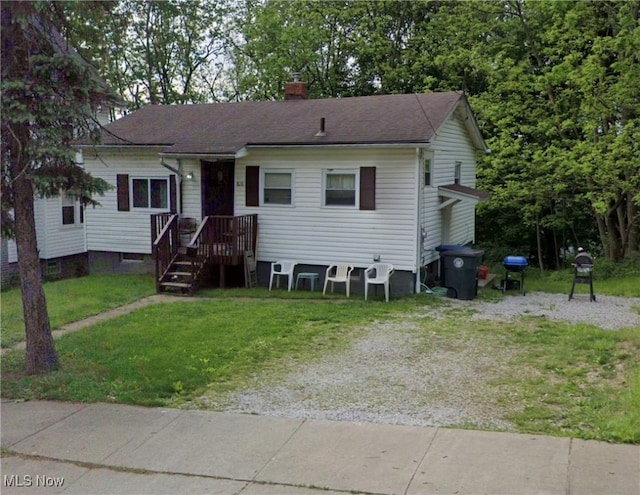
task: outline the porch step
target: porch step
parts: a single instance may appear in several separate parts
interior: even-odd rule
[[[160,282],[160,285],[166,287],[178,288],[183,289],[189,288],[191,287],[191,283],[175,282]]]
[[[198,261],[182,260],[176,260],[174,261],[173,261],[172,265],[185,266],[190,266],[193,264],[198,265],[202,265],[202,262]]]
[[[179,277],[183,276],[186,277],[191,276],[191,272],[181,271],[171,271],[166,273],[166,276],[173,277]]]

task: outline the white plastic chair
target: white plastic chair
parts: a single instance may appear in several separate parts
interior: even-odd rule
[[[392,264],[384,263],[374,263],[367,268],[364,273],[365,279],[365,300],[367,300],[369,284],[379,284],[384,285],[385,297],[387,303],[389,300],[389,290],[390,278],[394,271],[394,268]]]
[[[282,260],[271,263],[271,273],[270,278],[269,289],[271,292],[274,278],[276,276],[276,287],[279,288],[280,276],[288,276],[288,291],[291,291],[292,289],[294,277],[294,270],[297,263],[296,261]]]
[[[334,292],[334,283],[345,283],[346,287],[346,296],[349,297],[350,293],[350,277],[351,273],[354,269],[354,265],[346,263],[338,263],[329,266],[327,269],[325,279],[323,294],[326,294],[327,285],[331,281],[331,291]]]

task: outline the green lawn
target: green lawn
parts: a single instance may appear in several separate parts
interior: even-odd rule
[[[593,275],[594,294],[627,297],[640,297],[640,270],[634,265],[629,264],[629,270],[621,270],[613,277],[605,265],[601,268],[596,265]],[[539,291],[541,292],[569,294],[574,277],[572,269],[540,272],[537,267],[529,266],[525,272],[525,284],[527,292]],[[491,264],[491,273],[497,274],[497,278],[494,283],[498,285],[505,274],[504,268],[501,263]],[[589,290],[588,284],[576,284],[576,294],[587,294]],[[516,280],[520,280],[520,274],[514,273],[510,275]]]
[[[157,406],[196,395],[212,385],[224,389],[254,373],[270,362],[284,356],[302,359],[345,344],[354,327],[365,325],[375,318],[389,318],[408,303],[391,304],[355,302],[336,304],[330,302],[278,301],[256,299],[250,302],[236,300],[181,302],[147,307],[130,314],[93,326],[90,331],[86,330],[64,336],[56,341],[56,348],[63,364],[62,370],[43,377],[20,377],[20,371],[24,364],[24,352],[11,352],[3,361],[2,392],[5,396],[83,401],[110,401]]]
[[[566,271],[554,272],[550,272],[540,275],[533,271],[531,276],[525,275],[525,283],[527,292],[536,291],[555,293],[564,293],[568,294],[572,286],[573,276],[572,272]],[[597,271],[594,275],[594,293],[596,294],[625,297],[640,297],[640,275],[634,275],[612,278],[599,278]],[[589,290],[588,284],[576,284],[575,294],[588,294]]]
[[[90,276],[45,283],[44,288],[47,301],[50,323],[53,330],[64,324],[79,320],[135,301],[141,298],[155,293],[153,277],[145,275],[94,275]],[[20,288],[2,291],[1,296],[0,320],[1,324],[1,348],[10,347],[16,343],[24,340],[24,324]]]

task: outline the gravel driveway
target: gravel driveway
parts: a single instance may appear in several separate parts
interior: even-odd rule
[[[512,425],[503,419],[505,411],[499,406],[497,387],[490,385],[491,380],[498,378],[512,356],[506,348],[496,354],[500,341],[470,339],[466,342],[443,340],[434,332],[431,336],[417,329],[421,318],[439,318],[452,308],[475,310],[469,319],[509,320],[523,315],[540,316],[571,323],[588,323],[608,330],[640,326],[640,298],[625,298],[598,296],[598,301],[591,304],[586,296],[580,296],[569,302],[564,294],[531,293],[524,296],[508,296],[497,302],[449,300],[449,304],[440,308],[426,307],[424,314],[414,314],[393,323],[374,323],[346,350],[327,355],[309,364],[283,363],[287,373],[272,376],[267,372],[257,376],[248,388],[215,398],[201,398],[202,405],[219,410],[277,416],[427,426],[453,426],[513,430]]]

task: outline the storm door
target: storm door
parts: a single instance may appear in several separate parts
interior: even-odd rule
[[[212,162],[208,161],[201,161],[202,193],[202,209],[203,217],[212,215],[215,216],[234,216],[234,171],[235,165],[233,160]]]

